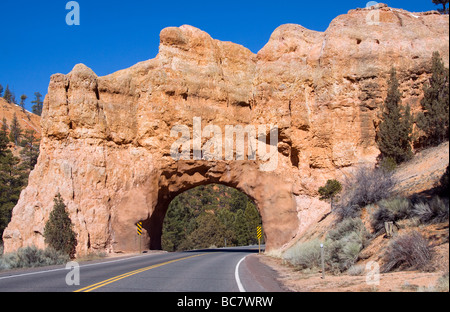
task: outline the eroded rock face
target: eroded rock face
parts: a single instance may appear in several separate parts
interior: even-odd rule
[[[135,223],[143,221],[146,243],[152,248],[159,249],[162,222],[169,203],[177,194],[196,186],[209,183],[220,183],[240,189],[255,201],[262,217],[268,249],[282,248],[330,209],[329,205],[317,199],[317,190],[327,179],[336,178],[361,163],[373,163],[379,152],[374,141],[380,106],[386,94],[386,80],[391,66],[397,67],[404,101],[417,111],[422,93],[422,84],[429,77],[432,51],[439,51],[448,67],[448,16],[435,13],[411,13],[381,5],[377,8],[353,10],[334,19],[325,32],[315,32],[298,25],[282,25],[275,30],[266,46],[256,54],[237,44],[215,40],[206,33],[191,26],[171,27],[161,31],[158,57],[101,78],[85,65],[77,64],[68,75],[56,74],[51,77],[42,117],[43,136],[39,160],[13,212],[13,218],[3,236],[6,253],[31,243],[44,248],[43,228],[53,206],[53,197],[59,191],[67,205],[78,236],[77,253],[84,253],[96,249],[117,252],[137,249]],[[274,125],[278,126],[277,165],[274,171],[261,171],[262,160],[219,160],[175,160],[171,155],[171,146],[178,137],[170,136],[174,125],[186,125],[193,139],[195,117],[200,117],[202,130],[208,125],[218,125],[223,135],[227,125],[255,126]],[[210,137],[203,137],[204,144]]]

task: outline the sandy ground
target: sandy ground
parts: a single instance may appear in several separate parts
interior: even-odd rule
[[[372,274],[364,274],[360,276],[341,275],[335,276],[326,274],[325,279],[321,279],[322,275],[320,272],[302,272],[287,264],[283,264],[281,259],[260,255],[260,261],[273,269],[278,275],[278,280],[282,287],[288,291],[301,292],[397,292],[434,291],[438,280],[443,274],[439,272],[434,272],[430,273],[414,271],[406,271],[380,274],[379,283],[375,283]]]

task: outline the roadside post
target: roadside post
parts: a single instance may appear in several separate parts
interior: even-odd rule
[[[257,226],[257,234],[259,249],[259,253],[261,253],[261,244],[262,230],[261,226]]]
[[[321,258],[322,274],[322,279],[325,279],[325,273],[324,256],[324,247],[323,243],[320,244],[321,252]]]
[[[141,248],[141,243],[142,227],[142,222],[138,222],[137,225],[137,233],[139,241],[139,253],[142,253]]]

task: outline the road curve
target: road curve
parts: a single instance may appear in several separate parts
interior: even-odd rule
[[[73,267],[59,266],[55,267],[24,270],[12,272],[0,272],[0,292],[228,292],[251,291],[265,291],[264,285],[252,277],[242,259],[249,255],[257,252],[257,248],[240,248],[213,249],[168,253],[151,253],[130,257],[115,259],[109,259],[98,262],[87,262],[79,264],[79,284],[72,285],[76,271]]]

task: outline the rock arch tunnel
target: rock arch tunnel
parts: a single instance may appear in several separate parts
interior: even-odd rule
[[[157,187],[150,190],[151,195],[144,196],[136,194],[133,207],[147,207],[151,206],[150,210],[133,209],[133,214],[123,213],[114,217],[112,226],[115,231],[115,249],[126,250],[133,249],[135,231],[128,230],[138,222],[142,222],[144,230],[143,237],[144,245],[152,249],[161,249],[161,240],[164,217],[171,201],[178,195],[197,186],[214,183],[232,187],[246,194],[255,204],[261,217],[264,229],[267,249],[278,248],[287,243],[296,235],[298,228],[298,220],[295,200],[292,194],[291,186],[282,182],[276,175],[259,171],[255,163],[247,161],[238,162],[194,161],[178,161],[163,169],[156,181]],[[145,200],[146,204],[137,203],[141,200]],[[116,229],[126,229],[124,232]],[[117,211],[124,211],[120,207]]]
[[[353,10],[336,18],[324,32],[315,32],[293,24],[282,25],[275,30],[266,45],[256,54],[241,45],[215,40],[205,32],[188,25],[161,30],[158,56],[100,78],[87,66],[78,63],[68,74],[56,74],[51,77],[42,112],[42,136],[39,159],[12,213],[12,218],[3,234],[4,252],[16,251],[19,247],[34,245],[44,249],[44,226],[53,207],[53,198],[58,191],[66,203],[78,239],[77,254],[98,250],[117,252],[134,250],[135,222],[143,221],[148,244],[152,249],[160,248],[161,223],[170,200],[178,194],[197,185],[219,183],[236,188],[252,198],[258,209],[265,229],[267,249],[282,247],[330,210],[330,206],[318,199],[317,189],[328,180],[341,177],[341,171],[350,170],[361,163],[374,164],[379,153],[375,140],[380,104],[387,93],[386,76],[393,65],[402,75],[399,80],[402,89],[406,90],[403,104],[417,105],[422,84],[429,78],[432,51],[443,51],[444,63],[448,64],[448,34],[440,30],[449,28],[434,25],[448,25],[448,17],[418,13],[422,18],[413,17],[409,12],[381,8],[386,20],[398,20],[399,13],[408,23],[381,23],[376,29],[366,23],[367,10]],[[172,160],[171,153],[171,129],[177,125],[186,125],[193,131],[196,118],[201,118],[202,124],[226,132],[226,126],[277,125],[279,130],[276,151],[278,165],[274,171],[261,171],[256,160]],[[362,42],[353,58],[342,52],[342,47],[355,45],[354,33],[360,33]],[[426,43],[427,49],[417,50],[408,43],[412,40]],[[407,43],[404,53],[392,55],[399,42]],[[373,50],[374,38],[384,43],[383,48]],[[419,29],[416,33],[403,31],[405,25]],[[413,87],[410,77],[419,77]],[[395,32],[397,40],[390,40]]]

